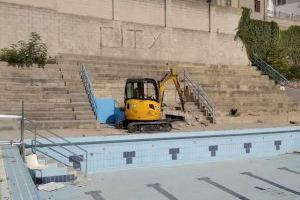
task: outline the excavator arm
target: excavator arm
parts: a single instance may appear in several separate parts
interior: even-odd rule
[[[164,93],[166,89],[167,84],[173,81],[174,84],[178,93],[180,99],[182,110],[185,111],[184,106],[185,101],[184,100],[184,93],[181,88],[180,85],[178,77],[178,75],[175,70],[176,69],[171,68],[169,72],[158,82],[159,84],[159,100],[161,107],[163,102]]]

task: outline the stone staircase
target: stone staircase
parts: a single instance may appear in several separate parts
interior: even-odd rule
[[[114,58],[91,56],[67,55],[61,55],[60,65],[69,70],[79,70],[82,63],[86,64],[90,76],[93,84],[96,96],[106,98],[108,97],[116,99],[119,107],[123,107],[124,86],[127,78],[132,78],[147,77],[159,80],[170,67],[175,67],[179,73],[186,69],[189,73],[194,81],[199,81],[202,86],[215,105],[215,122],[218,124],[240,124],[263,123],[283,123],[291,121],[296,121],[300,119],[299,105],[282,91],[280,91],[278,86],[254,67],[246,66],[236,66],[206,65],[194,63],[189,63],[167,62],[162,61],[140,60]],[[164,112],[179,113],[180,102],[173,84],[167,88],[164,100],[165,105]],[[203,115],[202,109],[191,100],[186,103],[187,112],[199,121],[207,120]]]
[[[98,126],[81,82],[75,81],[72,80],[72,76],[79,76],[79,74],[71,74],[67,71],[60,69],[58,65],[54,64],[50,65],[46,65],[44,69],[35,67],[27,68],[20,68],[9,66],[5,63],[0,63],[0,90],[1,94],[0,101],[0,114],[21,114],[21,101],[24,101],[24,105],[25,117],[36,122],[39,128],[59,129],[60,128],[96,128]]]
[[[95,96],[102,98],[112,98],[116,100],[118,107],[124,107],[124,92],[126,80],[129,78],[152,78],[158,80],[162,79],[165,73],[169,72],[169,68],[165,62],[145,61],[122,59],[91,57],[66,55],[62,55],[59,64],[60,62],[61,67],[70,70],[80,70],[80,66],[85,63],[88,73],[93,85]],[[175,87],[173,84],[169,84],[164,95],[164,115],[168,114],[170,115],[187,116],[181,110],[180,101]],[[196,106],[190,110],[198,110],[198,114],[197,119],[205,120],[203,114],[199,116],[200,112]]]
[[[52,182],[73,182],[73,184],[76,180],[83,179],[84,179],[84,172],[71,166],[65,165],[57,161],[42,154],[37,154],[38,159],[40,164],[41,163],[47,165],[47,168],[43,170],[43,176],[41,177],[37,172],[36,177],[35,179],[37,184],[46,184]]]
[[[298,104],[292,99],[287,96],[284,91],[280,90],[278,85],[275,85],[274,81],[269,79],[268,76],[264,75],[254,67],[246,66],[200,66],[193,70],[191,74],[194,80],[199,80],[206,92],[214,102],[216,107],[215,119],[218,124],[227,124],[264,123],[283,123],[300,119],[300,109]]]

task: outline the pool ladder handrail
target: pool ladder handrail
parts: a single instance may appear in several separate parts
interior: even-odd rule
[[[83,152],[85,154],[85,158],[82,159],[85,161],[85,177],[87,176],[88,168],[88,151],[79,146],[75,144],[63,137],[46,128],[40,129],[45,131],[49,134],[58,138],[64,141],[66,143],[63,145],[61,144],[52,140],[45,136],[37,132],[37,126],[35,122],[26,118],[25,117],[25,122],[30,122],[28,123],[34,127],[33,131],[32,129],[31,129],[27,126],[25,126],[25,130],[29,131],[30,133],[34,134],[34,140],[32,140],[32,149],[34,153],[37,151],[67,166],[69,166],[69,165],[52,156],[37,149],[37,143],[39,143],[39,146],[45,147],[62,156],[66,158],[70,158],[68,156],[50,147],[53,146],[57,146],[61,148],[65,151],[66,151],[75,156],[78,156],[78,154],[65,147],[65,145],[72,146]],[[37,136],[38,136],[44,139],[50,143],[51,144],[46,144],[39,141],[37,141]]]

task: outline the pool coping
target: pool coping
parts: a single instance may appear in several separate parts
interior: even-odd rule
[[[209,131],[187,132],[163,133],[139,134],[129,135],[100,136],[78,137],[71,137],[67,139],[73,143],[63,142],[56,138],[50,138],[53,140],[63,146],[78,145],[102,144],[119,143],[142,142],[149,141],[161,141],[170,140],[193,139],[214,138],[227,137],[231,137],[260,135],[278,134],[300,132],[300,126],[291,126],[287,127],[265,128],[241,129],[225,130]],[[45,144],[35,145],[38,147],[46,147],[57,146],[46,141],[45,140]],[[31,143],[32,140],[26,140],[26,148],[30,148],[34,146]]]

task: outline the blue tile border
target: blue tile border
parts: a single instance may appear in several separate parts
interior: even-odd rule
[[[108,136],[77,138],[69,138],[88,151],[88,173],[94,173],[109,170],[129,169],[134,168],[171,165],[230,160],[259,157],[272,156],[296,151],[300,151],[300,127],[283,127],[285,128],[261,129],[253,129],[253,133],[243,130],[218,131],[191,133],[143,134],[128,136]],[[85,163],[81,160],[80,164],[84,169]],[[39,147],[39,149],[46,151],[47,147]]]
[[[218,152],[218,145],[211,145],[210,147],[209,145],[209,150],[211,153],[211,157],[215,157],[216,155],[217,150]]]
[[[275,147],[276,145],[276,149],[277,151],[280,150],[280,145],[281,147],[282,141],[281,140],[277,140],[275,141],[274,142]]]
[[[249,154],[250,152],[251,147],[252,149],[252,143],[244,143],[244,148],[246,149],[246,153]]]
[[[133,159],[135,156],[135,151],[132,151],[128,152],[123,152],[123,158],[127,159],[126,160],[126,164],[133,164]]]
[[[171,148],[169,149],[169,153],[172,157],[172,160],[177,160],[177,157],[180,152],[180,149],[178,148]]]
[[[293,126],[291,127],[265,128],[247,129],[222,130],[218,131],[210,131],[188,132],[162,133],[145,134],[123,135],[108,136],[86,137],[82,137],[78,138],[78,137],[69,138],[74,144],[79,145],[97,144],[120,143],[140,142],[153,141],[171,140],[192,139],[211,138],[238,137],[242,136],[263,135],[290,133],[295,133],[300,132],[300,126]],[[55,146],[50,143],[46,141],[40,140],[43,141],[43,145],[36,144],[38,147]],[[59,139],[51,138],[59,143],[64,146],[68,146],[72,144],[61,142]],[[30,140],[26,140],[26,148],[30,148],[33,147]]]
[[[36,184],[44,184],[52,182],[71,182],[75,180],[76,180],[76,176],[73,174],[70,174],[68,175],[51,176],[44,177],[40,178],[42,177],[37,177],[36,180]]]

